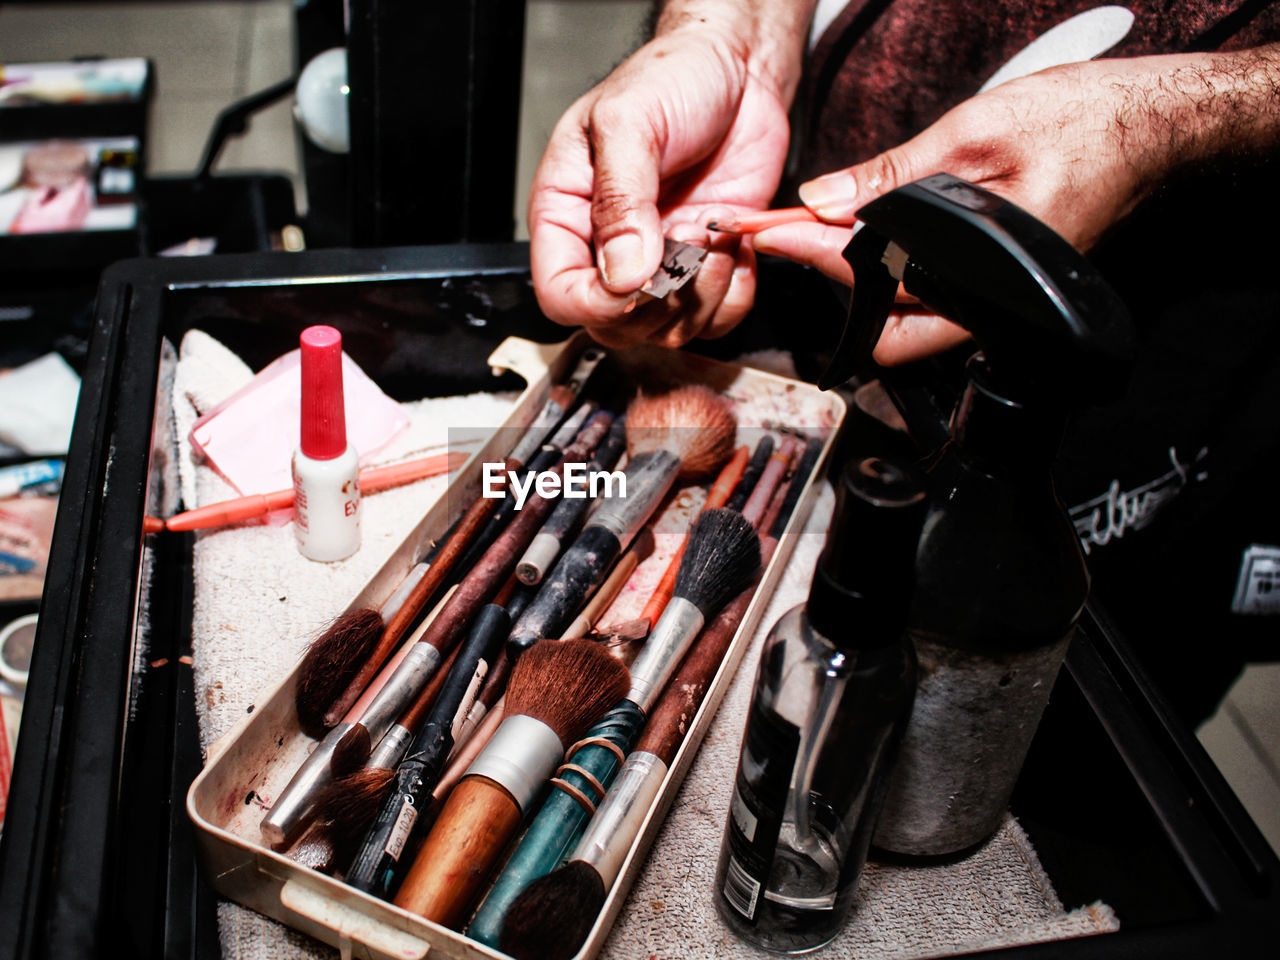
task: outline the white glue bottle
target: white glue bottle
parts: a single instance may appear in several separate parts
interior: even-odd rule
[[[347,441],[343,390],[341,333],[331,326],[315,325],[301,332],[301,377],[300,443],[292,459],[294,495],[294,528],[300,553],[313,561],[337,561],[352,555],[360,546],[360,496],[357,452]]]

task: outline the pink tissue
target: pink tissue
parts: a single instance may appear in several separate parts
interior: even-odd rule
[[[292,350],[260,371],[251,382],[197,420],[189,434],[193,448],[206,459],[207,463],[243,495],[274,492],[292,487],[291,458],[300,438],[300,350]],[[390,440],[409,425],[408,415],[390,398],[344,353],[342,357],[345,407],[348,442],[355,446],[363,466]]]

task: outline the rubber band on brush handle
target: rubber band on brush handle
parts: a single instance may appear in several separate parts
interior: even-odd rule
[[[592,815],[572,792],[556,789],[547,797],[467,928],[468,937],[497,948],[506,914],[512,902],[531,882],[555,869],[576,843]],[[602,800],[595,792],[596,783],[607,790],[639,735],[645,721],[644,713],[630,700],[622,700],[589,730],[585,738],[568,750],[568,760],[558,773],[568,784],[591,799],[592,809]],[[574,768],[579,766],[595,780],[593,785]]]

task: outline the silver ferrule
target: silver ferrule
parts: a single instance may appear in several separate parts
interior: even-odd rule
[[[561,542],[556,536],[548,533],[539,533],[534,538],[515,568],[517,577],[523,584],[534,585],[540,582],[548,569],[554,564],[560,552]]]
[[[586,861],[597,869],[607,890],[620,873],[626,855],[637,837],[667,774],[667,765],[656,755],[646,752],[631,752],[596,811],[570,859]]]
[[[414,735],[412,731],[397,723],[392,725],[373,750],[365,764],[365,768],[392,769],[397,767],[406,754]]]
[[[316,794],[331,781],[330,760],[337,744],[351,727],[350,723],[342,722],[333,727],[303,762],[260,823],[261,835],[268,845],[275,847],[286,847],[296,840],[308,823],[307,816],[310,813]]]
[[[676,596],[670,600],[631,667],[631,687],[627,698],[636,704],[647,714],[703,627],[705,619],[698,607],[687,599]]]
[[[660,449],[639,454],[628,462],[625,471],[627,496],[602,499],[590,516],[589,524],[605,527],[618,539],[623,551],[647,521],[672,486],[680,466],[680,459],[668,451]]]
[[[463,776],[481,775],[497,782],[511,793],[522,811],[526,811],[562,760],[565,748],[552,728],[541,721],[526,715],[515,715],[504,718],[493,736]]]
[[[358,721],[365,727],[372,743],[380,740],[394,722],[435,673],[441,661],[440,651],[429,643],[418,642],[412,648],[380,691],[361,715]]]

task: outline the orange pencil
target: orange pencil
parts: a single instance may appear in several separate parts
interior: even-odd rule
[[[272,511],[293,506],[294,490],[288,489],[270,493],[245,496],[180,513],[163,521],[165,528],[171,531],[184,531],[222,526],[262,516]],[[469,454],[454,452],[447,454],[440,454],[396,464],[362,470],[358,476],[362,492],[369,493],[452,471],[460,467]]]
[[[809,222],[820,223],[824,222],[807,208],[803,206],[743,213],[727,219],[710,221],[706,227],[710,230],[734,234],[751,234],[775,226],[796,222]]]

